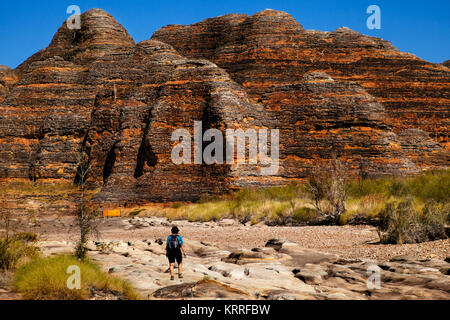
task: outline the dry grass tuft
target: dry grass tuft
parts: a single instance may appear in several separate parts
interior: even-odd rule
[[[14,283],[14,287],[17,292],[21,294],[24,299],[31,300],[82,300],[91,299],[94,292],[101,292],[107,294],[111,294],[122,299],[129,299],[134,300],[140,298],[129,283],[119,278],[111,276],[101,270],[98,265],[89,260],[79,261],[74,256],[64,255],[55,256],[35,259],[19,268],[15,274]],[[69,289],[67,285],[67,281],[70,275],[67,272],[68,267],[73,265],[79,267],[81,271],[81,289]]]

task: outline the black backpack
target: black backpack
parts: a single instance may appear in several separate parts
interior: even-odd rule
[[[178,235],[171,235],[168,244],[168,250],[174,251],[175,250],[179,250],[180,248],[179,242]]]

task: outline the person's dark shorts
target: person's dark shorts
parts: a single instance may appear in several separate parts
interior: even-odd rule
[[[175,260],[178,264],[182,263],[182,254],[181,250],[176,250],[178,251],[169,251],[167,252],[167,256],[169,260],[169,263],[175,263]]]

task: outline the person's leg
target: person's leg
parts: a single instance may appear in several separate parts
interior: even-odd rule
[[[179,276],[182,276],[182,263],[179,263],[178,266],[178,272]]]
[[[183,278],[182,272],[183,270],[183,255],[181,254],[181,250],[180,252],[177,252],[176,258],[178,265],[178,278]]]

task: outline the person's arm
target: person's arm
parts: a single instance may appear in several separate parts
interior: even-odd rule
[[[184,241],[182,237],[180,235],[179,237],[181,244],[181,249],[184,255],[185,257],[186,255],[186,251],[184,245]]]

